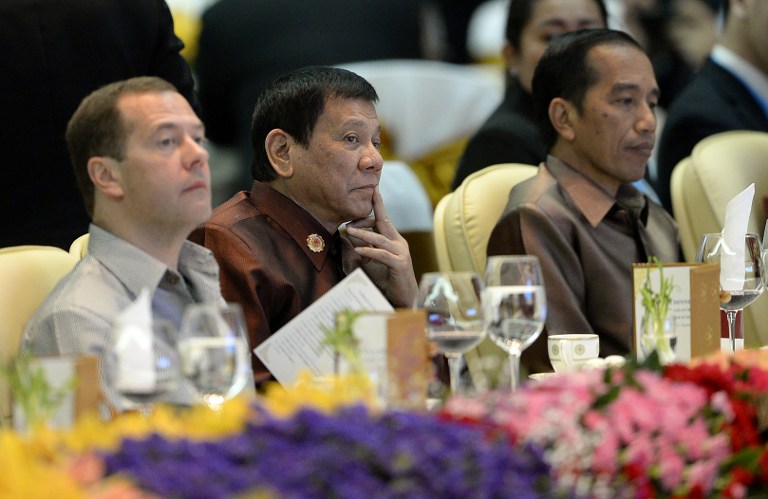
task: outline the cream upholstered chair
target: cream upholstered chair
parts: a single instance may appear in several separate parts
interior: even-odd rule
[[[73,241],[69,249],[69,253],[78,258],[82,258],[87,253],[87,249],[89,237],[89,233],[87,233],[80,236]]]
[[[704,233],[721,231],[724,224],[725,207],[730,199],[754,182],[755,192],[748,229],[762,237],[766,219],[765,203],[768,198],[768,133],[751,131],[732,131],[718,134],[705,138],[695,146],[690,156],[682,160],[674,169],[671,180],[671,192],[673,213],[679,225],[681,244],[685,259],[690,262],[694,260],[700,237]],[[768,299],[765,294],[745,309],[743,319],[746,345],[751,347],[768,344]]]
[[[436,207],[434,217],[434,229],[438,266],[441,271],[474,271],[482,274],[485,270],[487,244],[491,232],[506,206],[509,192],[514,185],[533,176],[538,170],[537,166],[511,163],[490,166],[468,176],[455,191],[443,197]]]
[[[63,276],[73,268],[78,259],[63,249],[46,246],[15,246],[0,249],[0,361],[5,365],[19,350],[19,345],[25,324]],[[0,377],[0,415],[7,422],[10,418],[11,410],[9,389],[4,378]]]
[[[482,276],[485,270],[487,245],[491,232],[506,207],[509,192],[513,186],[535,175],[538,167],[530,165],[510,163],[490,166],[468,176],[455,191],[444,196],[437,205],[434,216],[434,232],[438,266],[441,271],[475,271]],[[466,353],[465,358],[475,386],[482,387],[498,384],[502,367],[506,364],[507,354],[486,338],[476,349]]]

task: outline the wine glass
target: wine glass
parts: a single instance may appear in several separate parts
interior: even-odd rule
[[[145,415],[151,414],[155,403],[160,399],[164,399],[177,389],[180,377],[179,370],[180,361],[176,350],[172,345],[176,334],[176,328],[169,320],[153,320],[150,338],[134,325],[128,325],[116,328],[112,331],[109,342],[102,357],[101,375],[107,397],[114,407],[121,411],[134,410]]]
[[[414,308],[425,309],[427,317],[427,331],[429,340],[435,343],[439,351],[444,354],[448,361],[450,378],[450,389],[452,393],[458,393],[462,355],[480,343],[484,335],[480,294],[483,286],[480,276],[473,272],[429,272],[422,275]]]
[[[212,409],[219,410],[224,401],[239,393],[246,386],[250,372],[250,359],[242,309],[238,304],[230,303],[226,305],[204,304],[193,304],[188,306],[185,311],[178,340],[178,348],[181,361],[182,373],[194,386],[203,402]]]
[[[701,237],[695,262],[718,263],[720,267],[720,285],[721,295],[720,308],[726,313],[731,351],[735,353],[735,325],[737,313],[758,298],[764,289],[764,276],[761,246],[757,234],[746,233],[744,240],[739,243],[739,247],[731,247],[721,233],[708,233]]]
[[[485,288],[482,295],[482,301],[485,329],[492,340],[509,354],[511,373],[511,390],[516,390],[520,383],[520,358],[524,350],[533,343],[543,330],[547,310],[543,279],[538,257],[529,255],[489,256],[485,276]]]

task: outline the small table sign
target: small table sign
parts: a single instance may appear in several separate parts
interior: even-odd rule
[[[715,264],[689,263],[663,263],[664,278],[672,282],[673,288],[668,313],[673,319],[677,335],[676,362],[685,363],[696,357],[704,356],[720,350],[719,266]],[[642,321],[645,310],[642,303],[641,290],[650,271],[651,289],[658,290],[660,286],[660,271],[656,264],[633,264],[634,297],[634,332],[633,343],[638,360],[645,359],[640,343]]]

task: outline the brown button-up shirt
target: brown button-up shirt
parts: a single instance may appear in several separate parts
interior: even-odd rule
[[[354,250],[351,243],[337,232],[330,235],[318,221],[291,200],[264,183],[255,181],[251,192],[240,192],[214,210],[212,217],[201,227],[195,230],[189,238],[211,249],[219,263],[222,293],[226,300],[239,303],[243,308],[249,333],[250,347],[254,348],[297,315],[344,278],[350,272],[361,265],[361,259]],[[270,375],[263,363],[254,354],[253,359],[254,374],[257,382],[268,379]]]
[[[545,333],[524,353],[523,362],[531,371],[550,370],[545,340],[548,334],[595,332],[600,335],[600,355],[626,355],[632,351],[633,305],[632,264],[646,262],[652,254],[664,262],[678,262],[680,254],[676,223],[666,211],[628,184],[621,187],[615,199],[586,177],[555,157],[549,156],[535,176],[511,189],[507,207],[489,239],[488,255],[531,254],[539,257],[544,277],[548,308]]]

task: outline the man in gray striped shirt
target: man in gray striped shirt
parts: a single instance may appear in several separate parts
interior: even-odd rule
[[[88,354],[103,355],[108,344],[115,317],[137,298],[144,288],[150,293],[153,319],[169,321],[178,329],[185,306],[194,303],[224,303],[220,291],[218,266],[210,251],[187,240],[189,233],[211,215],[210,176],[204,126],[187,101],[170,83],[155,77],[139,77],[110,84],[97,90],[84,99],[68,124],[66,138],[78,183],[92,222],[89,232],[88,252],[71,273],[64,277],[26,326],[22,346],[37,355]],[[194,401],[194,393],[186,383],[179,383],[176,391],[165,396],[164,401],[185,404]],[[176,338],[166,338],[174,346]]]

